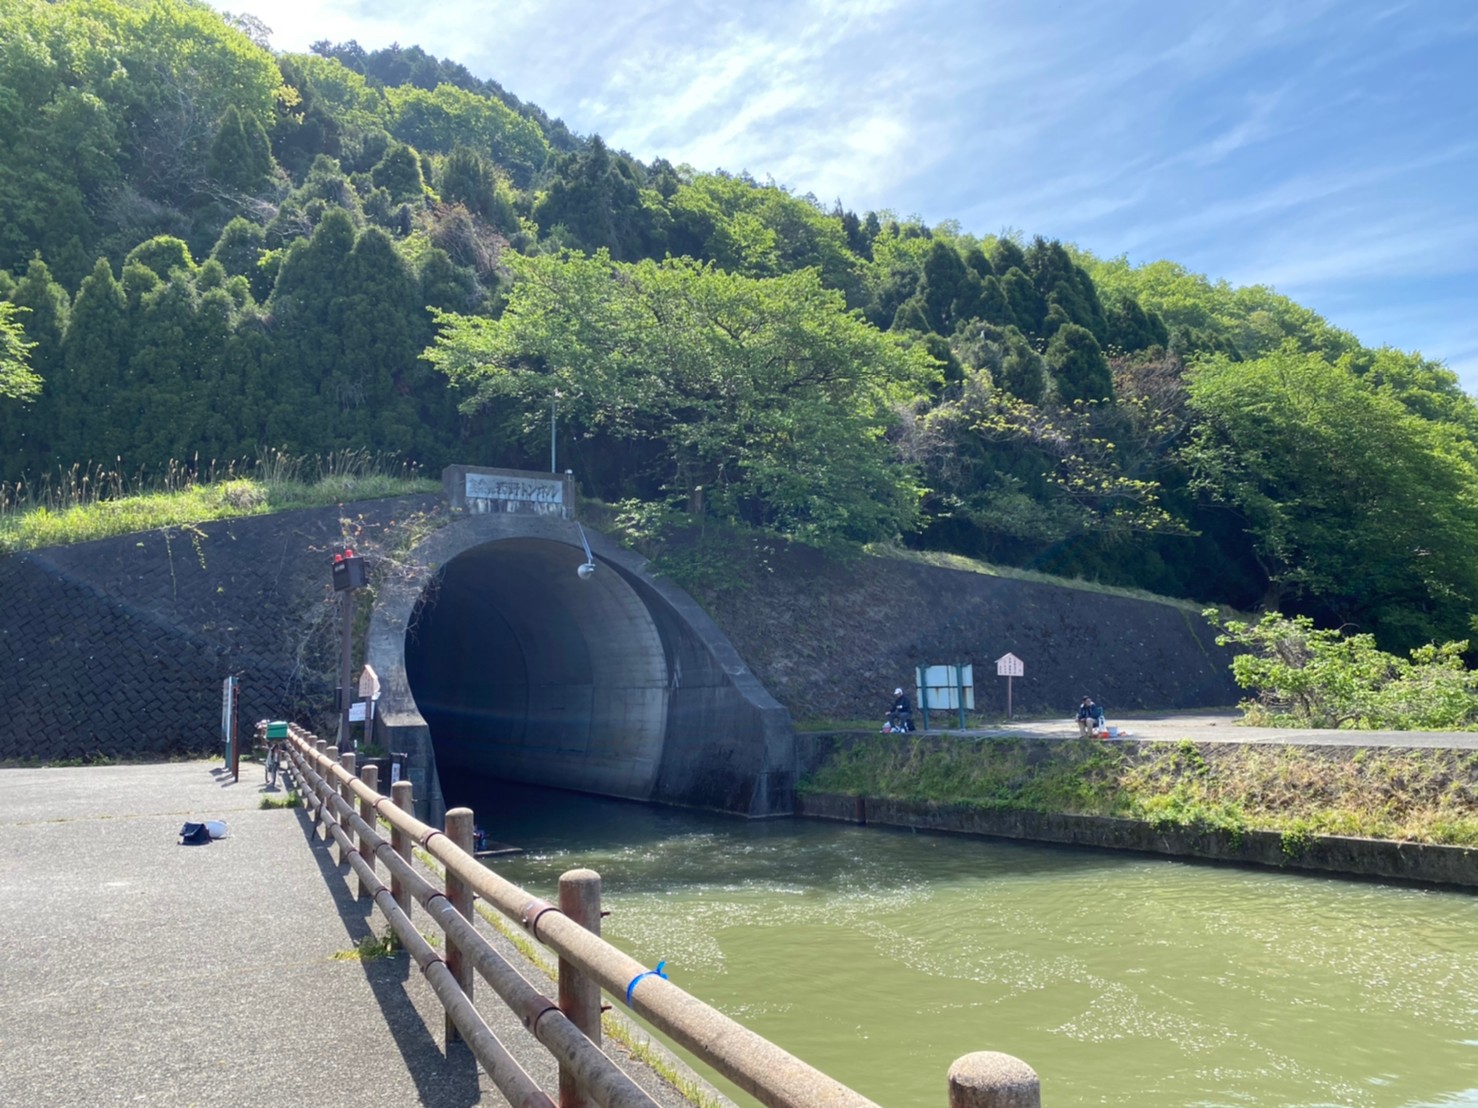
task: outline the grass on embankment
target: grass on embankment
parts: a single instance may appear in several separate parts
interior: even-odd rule
[[[1271,746],[1232,743],[981,740],[942,736],[898,737],[867,736],[802,781],[800,791],[966,805],[970,807],[1140,819],[1156,825],[1241,832],[1274,831],[1293,836],[1337,835],[1467,846],[1478,845],[1478,752],[1426,749]]]
[[[246,466],[229,465],[218,471],[172,463],[157,475],[138,474],[127,480],[116,471],[72,469],[50,485],[0,488],[0,555],[171,527],[186,529],[204,522],[440,490],[439,482],[423,477],[418,471],[364,451],[343,451],[314,459],[296,458],[277,452]]]

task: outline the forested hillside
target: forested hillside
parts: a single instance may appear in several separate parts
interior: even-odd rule
[[[1375,633],[1390,650],[1470,635],[1478,596],[1478,408],[1443,366],[1393,349],[1374,350],[1266,287],[1230,288],[1165,261],[1136,267],[1042,236],[981,236],[880,211],[859,213],[750,178],[636,159],[582,135],[458,64],[398,46],[376,51],[324,40],[308,55],[272,54],[260,26],[186,0],[7,0],[0,28],[0,479],[36,482],[76,464],[137,467],[367,446],[436,468],[450,461],[531,468],[547,465],[550,421],[585,494],[623,503],[633,529],[707,516],[822,545],[887,540],[1246,608],[1267,604]]]

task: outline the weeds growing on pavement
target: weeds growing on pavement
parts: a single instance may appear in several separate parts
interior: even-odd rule
[[[388,929],[385,933],[379,936],[372,934],[364,936],[352,949],[333,953],[332,959],[338,961],[366,961],[393,956],[400,949],[394,932]]]

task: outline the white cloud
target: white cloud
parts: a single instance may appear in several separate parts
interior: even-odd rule
[[[856,209],[887,208],[981,233],[1007,226],[1074,240],[1099,254],[1171,259],[1233,282],[1272,284],[1318,311],[1332,303],[1367,342],[1391,341],[1469,366],[1478,359],[1471,332],[1447,320],[1478,300],[1478,230],[1469,194],[1478,169],[1478,91],[1469,60],[1478,54],[1478,11],[1467,6],[1355,0],[1227,0],[1212,7],[1155,0],[1102,4],[1072,0],[1049,7],[1022,0],[755,0],[739,6],[723,0],[497,0],[412,5],[404,0],[247,0],[247,7],[274,29],[277,48],[301,50],[316,39],[357,40],[370,50],[399,41],[460,62],[584,132],[638,156],[751,173]],[[1427,313],[1419,289],[1438,274],[1463,294]],[[1414,330],[1385,327],[1375,309],[1414,321]]]

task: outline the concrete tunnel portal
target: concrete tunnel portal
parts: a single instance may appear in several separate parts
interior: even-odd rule
[[[795,736],[788,712],[759,683],[727,638],[693,599],[671,582],[648,572],[646,559],[574,521],[573,477],[452,465],[442,478],[453,520],[425,537],[406,558],[407,571],[380,582],[371,616],[365,655],[384,687],[375,722],[377,742],[406,753],[419,816],[427,819],[445,805],[441,781],[463,773],[604,795],[764,816],[794,811]]]
[[[642,799],[652,796],[662,755],[671,677],[661,635],[645,604],[621,574],[608,564],[585,578],[578,573],[583,551],[565,544],[532,538],[512,538],[471,548],[448,563],[427,592],[414,633],[406,638],[406,671],[412,693],[429,726],[441,774],[460,770]]]

